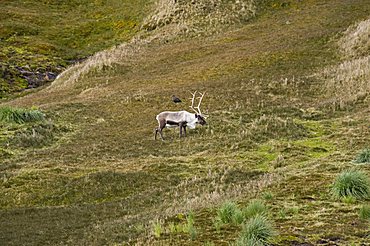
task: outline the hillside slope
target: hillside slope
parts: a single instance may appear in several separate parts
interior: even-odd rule
[[[99,51],[121,43],[130,39],[140,28],[141,24],[151,5],[151,1],[118,1],[114,0],[102,1],[91,1],[81,0],[77,1],[51,0],[46,1],[24,0],[9,1],[5,0],[0,2],[0,98],[9,97],[12,92],[19,92],[27,88],[34,88],[49,83],[68,66],[86,58]]]
[[[214,10],[220,8],[221,15],[211,18],[202,6],[193,8],[188,1],[171,1],[173,13],[198,13],[199,19],[183,15],[153,27],[152,21],[173,15],[158,12],[166,1],[160,1],[157,9],[144,23],[142,32],[129,42],[102,52],[69,69],[47,88],[2,104],[25,107],[38,106],[59,130],[51,142],[40,147],[15,145],[13,139],[18,137],[11,127],[2,124],[2,162],[0,166],[0,232],[0,241],[9,245],[32,244],[85,244],[92,245],[115,244],[132,245],[229,245],[239,237],[240,225],[226,225],[220,229],[214,223],[217,208],[226,201],[234,201],[243,207],[253,198],[264,199],[279,235],[274,238],[273,245],[367,245],[369,241],[369,222],[359,219],[358,209],[368,201],[359,200],[346,202],[332,198],[329,186],[340,171],[353,166],[352,161],[357,153],[370,145],[369,110],[369,88],[366,82],[369,50],[366,43],[352,55],[345,49],[352,45],[345,40],[370,17],[370,6],[366,0],[327,0],[288,1],[273,0],[269,1],[237,1],[249,7],[245,15],[228,15],[225,22],[216,23],[224,13],[238,13],[242,6],[229,1],[215,1]],[[179,139],[177,132],[165,130],[166,142],[154,141],[153,130],[156,126],[155,115],[164,110],[188,109],[189,91],[206,91],[202,110],[209,115],[206,126],[189,131],[187,138]],[[171,223],[184,223],[191,210],[194,217],[195,235],[171,230]],[[350,76],[340,64],[355,63],[364,60],[362,76]],[[347,74],[348,89],[345,83],[337,83],[336,75]],[[173,104],[170,97],[174,94],[180,96],[185,103]],[[370,175],[370,166],[357,167]],[[174,27],[185,27],[189,32],[175,31]],[[362,92],[348,96],[358,87]],[[256,3],[254,10],[249,3]]]

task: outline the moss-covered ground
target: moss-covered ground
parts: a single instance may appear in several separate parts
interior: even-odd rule
[[[0,98],[9,97],[9,93],[21,91],[30,86],[26,78],[30,73],[37,75],[46,73],[59,74],[68,66],[81,60],[99,51],[121,43],[130,39],[140,28],[142,20],[149,10],[151,5],[151,1],[118,1],[114,0],[104,1],[64,1],[51,0],[47,1],[37,1],[33,0],[21,1],[11,1],[7,0],[0,2]],[[50,77],[42,82],[46,83],[54,78]]]
[[[274,245],[369,245],[370,221],[361,220],[357,212],[368,200],[335,200],[330,193],[330,186],[334,179],[342,170],[353,167],[356,154],[370,145],[369,110],[369,98],[340,111],[335,111],[326,103],[330,98],[325,92],[323,82],[312,76],[325,67],[340,63],[336,41],[344,30],[358,21],[369,17],[370,7],[367,0],[317,0],[289,1],[265,0],[255,19],[214,36],[151,43],[132,56],[131,61],[88,73],[77,81],[53,86],[3,104],[24,107],[38,106],[58,129],[50,142],[41,146],[21,146],[12,141],[14,134],[21,126],[16,129],[1,128],[0,201],[0,242],[9,245],[33,244],[110,245],[231,245],[238,237],[242,227],[235,225],[215,226],[216,209],[225,201],[233,201],[243,207],[254,197],[264,200],[278,233],[273,242]],[[179,139],[177,131],[165,129],[166,142],[154,141],[155,115],[164,110],[188,109],[189,91],[206,91],[202,108],[209,116],[207,125],[188,132],[188,137]],[[184,225],[191,210],[194,215],[195,234],[176,231],[173,225]],[[183,104],[173,104],[170,97],[174,94],[185,100]],[[370,175],[370,165],[356,165],[361,169]]]

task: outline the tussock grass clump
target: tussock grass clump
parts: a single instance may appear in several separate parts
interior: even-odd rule
[[[3,122],[22,124],[27,122],[31,122],[44,121],[45,119],[45,115],[40,110],[34,109],[15,108],[11,107],[1,107],[0,110],[0,121],[5,121]]]
[[[369,180],[367,176],[364,172],[357,170],[352,169],[350,170],[346,170],[339,174],[332,185],[331,190],[332,193],[335,198],[339,199],[347,197],[353,197],[357,199],[364,199],[369,197],[370,193],[370,185]]]
[[[363,205],[360,209],[359,214],[360,218],[364,220],[369,220],[370,222],[370,205],[366,204],[367,205]]]
[[[217,215],[216,220],[222,223],[226,224],[232,222],[235,215],[238,211],[239,209],[235,202],[226,201],[217,211]]]
[[[236,203],[228,201],[223,204],[222,205],[217,211],[217,214],[215,222],[216,222],[216,227],[218,227],[224,224],[232,223],[236,225],[242,224],[246,219],[249,219],[254,217],[258,215],[266,215],[268,211],[266,207],[262,201],[255,199],[257,200],[252,200],[245,208],[241,209],[238,207]]]
[[[252,218],[258,215],[266,215],[267,213],[267,208],[263,202],[263,201],[256,199],[257,200],[252,200],[247,206],[247,207],[243,209],[243,214],[245,218]]]
[[[273,237],[277,234],[276,233],[273,227],[272,222],[268,220],[265,216],[261,215],[256,215],[256,216],[252,218],[244,225],[241,233],[239,238],[236,243],[236,245],[268,245]]]
[[[356,163],[370,163],[370,148],[366,148],[359,152],[354,161]]]

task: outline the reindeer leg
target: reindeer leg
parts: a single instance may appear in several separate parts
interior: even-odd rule
[[[186,137],[186,124],[184,124],[183,127],[184,133],[184,137]]]
[[[158,130],[160,134],[162,141],[164,141],[164,140],[163,136],[162,131],[165,127],[166,126],[166,122],[167,121],[163,120],[159,122],[159,126]]]
[[[180,122],[179,124],[180,138],[182,137],[182,134],[183,122]]]
[[[154,133],[155,131],[155,135],[154,139],[156,140],[157,138],[158,128],[155,128]]]

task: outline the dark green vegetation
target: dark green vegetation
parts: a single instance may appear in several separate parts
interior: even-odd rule
[[[149,1],[143,0],[128,1],[112,0],[98,0],[94,1],[84,0],[47,0],[43,1],[33,0],[0,1],[0,98],[7,96],[10,92],[19,91],[25,88],[39,86],[51,80],[67,66],[99,51],[128,40],[139,30],[142,20],[149,9]]]
[[[366,220],[370,220],[370,205],[366,204],[364,205],[360,208],[359,215],[361,219]]]
[[[264,215],[267,213],[267,209],[264,203],[260,200],[252,200],[248,205],[243,211],[243,214],[245,218],[251,218],[257,215]]]
[[[9,123],[15,123],[20,124],[28,122],[44,121],[45,119],[44,114],[40,111],[35,109],[27,110],[29,109],[17,108],[7,107],[3,107],[1,108],[0,109],[0,121],[6,122]]]
[[[241,234],[237,241],[236,245],[240,246],[243,245],[251,246],[254,245],[258,246],[261,245],[267,245],[270,243],[271,239],[275,234],[272,224],[266,217],[260,215],[256,215],[256,216],[251,218],[244,226],[242,230]]]
[[[271,221],[266,217],[269,216],[268,210],[261,200],[253,200],[244,208],[240,209],[236,203],[228,201],[222,204],[220,208],[217,211],[217,215],[215,219],[215,226],[218,233],[221,233],[221,230],[227,229],[228,226],[232,225],[236,226],[241,225],[241,230],[239,238],[236,241],[236,245],[266,245],[270,243],[276,234]]]
[[[363,171],[353,170],[348,170],[341,172],[335,180],[332,186],[332,192],[335,198],[340,198],[351,197],[359,199],[363,199],[370,198],[370,182],[368,176]]]
[[[229,223],[235,221],[235,219],[237,216],[237,214],[240,214],[240,211],[236,204],[232,202],[227,202],[223,204],[222,205],[217,211],[216,223],[220,223],[224,224]]]
[[[179,245],[226,245],[237,242],[243,230],[240,224],[232,222],[217,228],[215,221],[219,209],[226,201],[233,202],[242,212],[253,199],[263,200],[268,212],[268,221],[259,229],[269,228],[269,221],[273,221],[277,235],[272,238],[274,245],[359,245],[368,243],[369,221],[359,218],[360,208],[369,201],[358,199],[350,202],[334,199],[331,193],[331,184],[342,171],[351,168],[358,152],[370,146],[369,111],[369,96],[338,107],[331,103],[336,95],[328,93],[325,78],[316,75],[328,66],[336,66],[343,61],[336,41],[348,27],[370,16],[370,6],[367,0],[272,0],[262,2],[255,18],[232,26],[223,32],[201,37],[163,39],[159,36],[148,43],[144,42],[126,54],[112,58],[108,66],[94,66],[98,59],[88,61],[92,68],[73,79],[63,78],[44,89],[8,102],[7,105],[29,108],[36,104],[60,130],[49,143],[36,148],[12,144],[13,138],[12,125],[3,124],[1,129],[2,153],[0,168],[0,242],[11,245],[38,244],[102,245],[106,244]],[[166,142],[154,141],[155,115],[164,110],[189,109],[186,99],[193,90],[207,91],[201,108],[209,115],[208,125],[189,131],[187,138],[179,139],[177,131],[165,130]],[[175,94],[184,99],[185,104],[173,104],[170,97]],[[369,176],[370,165],[355,165]],[[77,66],[72,72],[80,71],[87,67]],[[33,135],[32,128],[23,132]],[[22,123],[20,127],[34,127]]]
[[[215,219],[215,226],[220,229],[223,225],[228,224],[232,224],[236,225],[241,224],[246,220],[254,217],[257,215],[263,215],[267,214],[267,208],[261,200],[252,200],[247,206],[241,209],[239,207],[236,203],[227,201],[220,206],[217,210],[217,215]]]
[[[370,163],[370,149],[368,148],[361,150],[357,155],[355,160],[353,161],[356,163]]]

